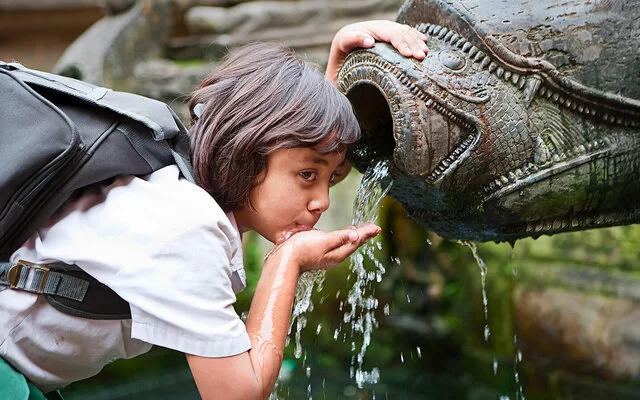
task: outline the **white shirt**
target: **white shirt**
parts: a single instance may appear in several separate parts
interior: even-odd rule
[[[233,308],[237,293],[245,288],[245,274],[242,261],[241,238],[231,214],[226,214],[204,190],[180,178],[178,168],[170,165],[144,178],[128,176],[119,178],[107,186],[94,186],[66,202],[33,237],[12,255],[11,261],[23,260],[41,263],[57,261],[78,265],[130,303],[132,320],[92,320],[69,316],[53,308],[42,296],[9,288],[0,292],[0,355],[45,392],[97,374],[106,364],[119,358],[130,358],[148,351],[154,344],[187,353],[208,357],[222,357],[242,353],[251,347],[243,322]]]

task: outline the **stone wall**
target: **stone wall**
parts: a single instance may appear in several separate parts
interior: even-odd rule
[[[0,60],[7,61],[17,61],[32,68],[44,70],[51,70],[65,49],[90,26],[105,15],[99,4],[99,0],[1,0],[0,5]]]
[[[113,10],[76,40],[66,51],[54,68],[55,72],[121,90],[130,91],[165,101],[184,116],[183,104],[186,96],[229,48],[257,41],[276,42],[292,48],[323,69],[326,63],[331,40],[340,27],[353,22],[374,19],[395,19],[402,0],[355,0],[249,1],[181,0],[140,0],[128,8],[120,7],[117,13]]]

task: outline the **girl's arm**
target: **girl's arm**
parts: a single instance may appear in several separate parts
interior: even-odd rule
[[[298,233],[285,242],[266,259],[252,302],[246,322],[246,326],[253,348],[247,352],[234,356],[222,358],[210,358],[187,355],[187,359],[200,393],[203,399],[267,399],[273,389],[281,366],[290,316],[300,273],[311,269],[330,269],[345,259],[361,245],[379,233],[381,229],[371,223],[358,227],[354,227],[327,233],[316,230]]]
[[[420,60],[424,59],[428,49],[425,43],[427,39],[426,35],[409,26],[386,20],[374,20],[346,25],[337,32],[332,42],[325,76],[335,84],[337,80],[338,73],[343,64],[346,57],[350,52],[358,48],[372,48],[376,41],[388,42],[394,46],[402,55]]]

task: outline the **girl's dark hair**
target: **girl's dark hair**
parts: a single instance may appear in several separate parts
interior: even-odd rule
[[[197,184],[211,194],[225,212],[249,205],[249,191],[257,182],[260,172],[267,169],[267,155],[278,148],[313,147],[323,154],[340,150],[359,139],[360,129],[348,99],[337,90],[314,65],[300,59],[290,50],[269,44],[252,44],[231,51],[218,69],[205,78],[191,94],[188,104],[191,115],[190,144],[191,158]],[[202,111],[198,118],[194,113],[194,107],[199,104]]]

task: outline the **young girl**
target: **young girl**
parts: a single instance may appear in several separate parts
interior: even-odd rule
[[[359,139],[359,128],[348,100],[331,85],[347,53],[357,47],[372,47],[375,40],[391,42],[402,54],[422,59],[426,50],[425,37],[414,29],[388,21],[372,21],[345,26],[334,38],[326,77],[290,52],[270,45],[251,45],[231,52],[221,67],[204,80],[191,96],[191,155],[197,186],[181,178],[176,166],[168,166],[146,177],[122,176],[107,184],[93,185],[67,201],[10,259],[42,263],[58,261],[77,265],[109,287],[130,304],[131,320],[97,320],[74,317],[57,311],[40,296],[17,290],[0,291],[0,356],[0,374],[11,366],[45,393],[99,373],[103,366],[117,358],[130,358],[148,351],[154,344],[184,352],[203,399],[267,399],[273,388],[281,365],[287,329],[298,278],[303,271],[332,268],[381,231],[373,223],[326,233],[312,229],[329,204],[328,189],[343,178],[350,168],[345,158],[346,148]],[[240,319],[233,308],[236,293],[246,288],[240,235],[252,229],[276,245],[265,261],[246,322]]]

